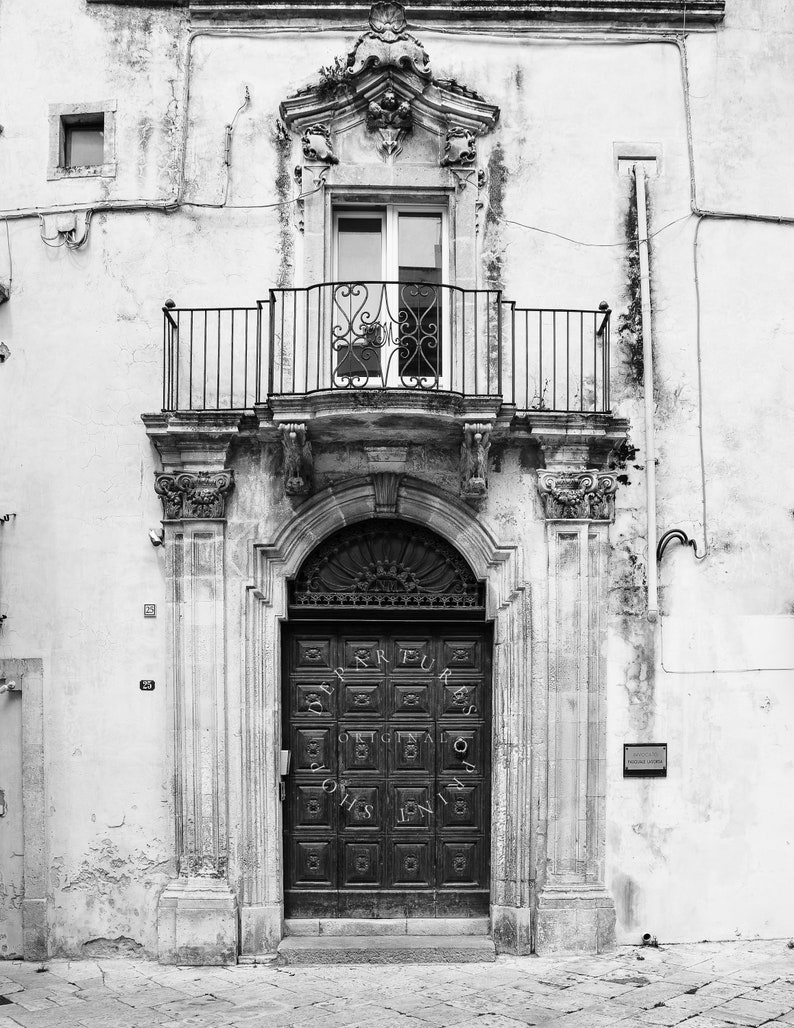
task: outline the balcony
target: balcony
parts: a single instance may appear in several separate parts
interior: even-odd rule
[[[329,403],[335,396],[368,393],[413,394],[486,399],[520,417],[530,412],[609,414],[610,311],[605,302],[596,310],[524,309],[504,299],[500,290],[468,290],[449,285],[397,282],[343,282],[269,291],[269,298],[250,308],[179,308],[168,302],[164,308],[163,412],[246,411],[265,404],[275,409],[300,403],[319,393]]]
[[[461,423],[488,423],[497,437],[509,430],[568,443],[575,437],[604,449],[618,426],[610,411],[610,310],[606,302],[591,311],[517,307],[497,290],[473,290],[427,282],[356,281],[270,290],[268,299],[247,308],[179,308],[169,300],[164,308],[163,388],[162,415],[154,416],[171,434],[189,424],[198,432],[213,422],[228,424],[255,414],[263,438],[284,423],[305,424],[314,439],[410,442],[416,438],[446,442],[460,437]]]

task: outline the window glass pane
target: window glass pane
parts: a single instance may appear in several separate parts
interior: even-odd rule
[[[398,225],[399,280],[404,281],[423,281],[435,283],[441,283],[442,258],[441,233],[442,219],[440,214],[399,214]]]
[[[65,159],[65,167],[78,167],[104,164],[104,133],[102,125],[82,125],[76,124],[64,126],[65,137],[64,141]]]
[[[380,216],[369,218],[338,217],[338,256],[337,281],[377,281],[382,279],[382,220]]]

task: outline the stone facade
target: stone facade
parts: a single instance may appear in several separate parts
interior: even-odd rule
[[[782,3],[655,5],[521,5],[510,22],[475,5],[333,9],[214,3],[162,4],[64,1],[57,9],[0,10],[0,67],[25,87],[0,139],[7,162],[8,263],[0,262],[9,473],[0,537],[0,653],[5,676],[25,674],[20,789],[41,799],[24,824],[24,905],[0,897],[6,956],[134,951],[172,963],[226,963],[274,952],[284,934],[282,817],[282,637],[290,582],[316,547],[338,529],[386,516],[429,528],[459,551],[485,589],[486,620],[493,625],[490,926],[498,950],[510,953],[600,951],[649,931],[663,941],[787,933],[793,911],[784,888],[794,820],[768,797],[790,792],[792,473],[758,441],[790,427],[792,372],[785,348],[794,196],[778,171],[792,145],[782,126],[791,54]],[[439,279],[421,302],[374,277],[366,296],[334,290],[340,212],[376,211],[384,226],[399,212],[440,212]],[[47,110],[113,112],[113,165],[51,178]],[[336,369],[321,344],[324,312],[359,299],[365,314]],[[667,742],[667,779],[623,778],[623,744]],[[646,275],[634,172],[647,174],[651,265]],[[656,469],[657,538],[648,538],[648,464]],[[659,571],[659,617],[647,588],[651,566]],[[78,71],[61,42],[83,47]],[[651,420],[643,405],[653,356]],[[374,383],[372,352],[389,367]],[[741,105],[728,84],[743,77]]]

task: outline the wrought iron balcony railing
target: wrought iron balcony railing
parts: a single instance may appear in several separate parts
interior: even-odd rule
[[[324,391],[403,390],[498,398],[521,413],[531,411],[598,413],[609,412],[610,308],[603,302],[598,310],[521,309],[503,298],[500,290],[470,290],[431,282],[333,282],[303,288],[271,289],[269,299],[249,308],[178,308],[169,301],[164,309],[164,411],[246,410],[277,397],[307,395]]]

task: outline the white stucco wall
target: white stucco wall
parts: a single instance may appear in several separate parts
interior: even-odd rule
[[[187,207],[177,212],[95,213],[83,250],[49,249],[40,241],[37,217],[7,222],[13,265],[12,300],[0,308],[0,335],[12,353],[1,369],[4,454],[3,510],[17,514],[0,532],[0,657],[44,659],[52,948],[74,954],[89,940],[127,937],[154,953],[156,895],[173,872],[171,778],[163,619],[143,620],[143,602],[165,603],[162,557],[146,537],[162,516],[151,485],[155,459],[138,416],[161,406],[161,302],[172,296],[180,306],[251,305],[279,280],[301,282],[300,237],[292,259],[283,244],[293,227],[273,209],[215,210]],[[794,834],[792,733],[794,691],[791,652],[794,474],[789,457],[794,369],[788,288],[794,275],[792,227],[710,219],[701,226],[698,250],[703,423],[710,557],[698,565],[689,550],[669,549],[661,569],[663,620],[654,633],[644,620],[645,540],[641,395],[613,329],[613,409],[633,422],[629,441],[637,448],[617,497],[609,649],[607,882],[617,901],[619,940],[634,941],[645,930],[667,941],[790,934],[794,901],[787,883]],[[490,159],[492,200],[504,168],[504,217],[598,246],[586,246],[512,225],[490,222],[481,243],[482,263],[499,256],[506,295],[527,306],[593,307],[606,298],[618,317],[629,300],[625,239],[630,180],[614,173],[615,141],[659,143],[662,175],[650,183],[652,232],[690,212],[690,176],[679,50],[671,42],[584,41],[420,31],[436,74],[464,82],[501,107],[501,125],[480,146]],[[0,167],[6,209],[109,200],[167,200],[177,195],[187,29],[179,13],[33,1],[0,7],[0,92],[15,99],[3,116]],[[729,2],[726,24],[688,40],[695,172],[703,208],[794,216],[792,110],[794,37],[787,3]],[[223,133],[249,85],[252,105],[240,117],[233,139],[230,204],[267,204],[297,192],[289,166],[280,168],[273,140],[278,104],[352,44],[355,33],[287,34],[271,29],[259,39],[197,37],[192,45],[185,197],[214,204],[223,194]],[[665,229],[652,243],[660,531],[680,526],[701,543],[702,517],[693,246],[694,218]],[[117,176],[109,180],[47,181],[48,104],[117,99]],[[643,782],[620,777],[624,741],[667,741],[671,766],[667,780]],[[524,492],[510,481],[512,457],[494,481],[489,519],[512,540],[522,533]],[[724,617],[760,617],[772,640],[768,655],[733,645],[730,663],[708,664],[736,635]],[[674,670],[663,669],[686,620],[701,619],[709,643],[680,644]],[[0,233],[0,278],[10,272]],[[158,681],[153,695],[138,691],[144,677]]]

